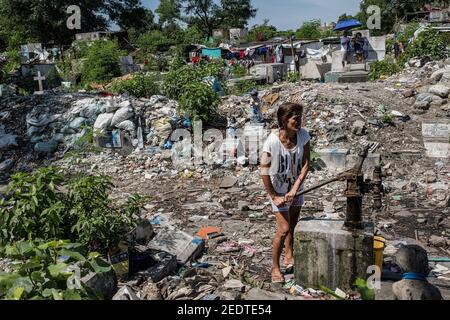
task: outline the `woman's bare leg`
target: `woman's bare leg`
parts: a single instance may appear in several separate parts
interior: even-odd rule
[[[288,216],[288,212],[284,213],[275,213],[277,226],[276,227],[276,233],[273,241],[272,258],[272,279],[279,280],[283,280],[283,276],[281,272],[280,263],[280,258],[284,242],[290,231],[289,224]]]
[[[285,244],[285,264],[288,265],[293,265],[294,263],[293,247],[294,235],[294,231],[298,221],[300,215],[301,207],[291,207],[289,211],[289,231],[287,237],[286,235]]]

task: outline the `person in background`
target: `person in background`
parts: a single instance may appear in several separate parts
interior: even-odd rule
[[[340,40],[341,46],[341,52],[343,52],[343,55],[342,64],[345,69],[346,63],[348,63],[348,54],[349,52],[351,39],[349,38],[348,31],[344,31],[344,33]]]
[[[361,63],[363,62],[364,54],[364,38],[363,40],[362,35],[359,31],[352,40],[353,47],[355,51],[355,57],[356,63]]]
[[[304,197],[295,195],[303,189],[303,185],[310,169],[310,134],[302,127],[303,105],[294,103],[284,103],[279,108],[277,115],[279,130],[271,133],[264,144],[261,162],[261,177],[272,204],[272,210],[276,218],[276,233],[273,241],[271,277],[273,283],[284,283],[284,278],[280,266],[280,259],[283,247],[285,247],[285,255],[284,262],[287,270],[294,266],[293,246],[294,230],[297,224],[304,201]]]

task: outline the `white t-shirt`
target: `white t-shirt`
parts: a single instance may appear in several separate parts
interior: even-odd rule
[[[269,173],[274,190],[280,195],[284,195],[288,193],[298,178],[301,170],[304,150],[304,146],[311,140],[309,133],[303,128],[297,133],[297,145],[292,149],[287,149],[282,143],[277,135],[277,132],[272,132],[264,144],[263,151],[271,155],[271,166],[269,170]],[[300,191],[303,187],[301,185]]]

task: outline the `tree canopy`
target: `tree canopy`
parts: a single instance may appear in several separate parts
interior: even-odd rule
[[[257,10],[252,7],[251,0],[221,0],[219,4],[212,0],[183,0],[184,5],[184,11],[187,16],[185,19],[188,24],[192,26],[197,26],[200,30],[204,30],[205,34],[212,37],[213,30],[218,28],[243,27],[247,25],[250,18],[255,17]]]

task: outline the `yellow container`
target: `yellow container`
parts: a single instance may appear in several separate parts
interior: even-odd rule
[[[375,236],[374,239],[374,249],[375,265],[377,265],[382,271],[383,265],[383,258],[385,245],[386,241],[383,237],[377,236]]]

